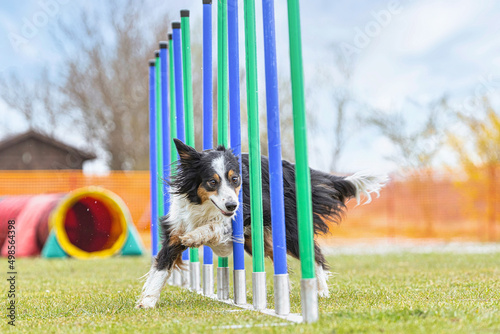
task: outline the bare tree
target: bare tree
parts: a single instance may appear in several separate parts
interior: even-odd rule
[[[148,168],[148,79],[147,60],[151,58],[159,40],[166,40],[169,20],[165,13],[154,12],[149,0],[133,0],[121,1],[115,0],[92,6],[76,6],[73,14],[62,17],[55,26],[51,27],[51,37],[61,59],[57,67],[57,80],[51,79],[49,74],[53,74],[48,67],[42,70],[38,80],[32,84],[23,82],[14,74],[0,81],[0,88],[15,87],[9,90],[1,89],[0,97],[12,108],[24,116],[30,126],[44,132],[52,132],[58,127],[80,134],[86,140],[87,146],[101,152],[112,170]]]
[[[326,87],[327,91],[326,97],[331,101],[331,108],[327,114],[332,115],[324,122],[328,122],[329,135],[333,132],[333,137],[331,143],[331,153],[329,169],[333,172],[338,171],[338,165],[348,138],[347,124],[348,118],[348,111],[351,105],[354,101],[353,93],[351,92],[350,85],[355,63],[353,58],[346,58],[339,48],[333,46],[331,54],[331,66],[323,66],[317,70],[317,75],[319,86]],[[350,116],[355,116],[354,113]]]
[[[0,77],[0,96],[9,107],[17,111],[26,121],[30,129],[36,128],[35,118],[34,120],[36,101],[35,97],[36,93],[36,87],[33,82],[25,81],[21,80],[16,73],[10,73],[9,75]]]
[[[111,170],[130,169],[148,169],[148,138],[147,59],[151,58],[152,52],[157,47],[156,43],[161,37],[165,40],[168,18],[162,22],[145,19],[147,14],[143,9],[144,1],[128,1],[123,4],[117,1],[109,2],[104,11],[98,9],[81,11],[71,22],[61,20],[54,35],[61,42],[57,44],[63,57],[61,68],[62,81],[59,86],[64,98],[64,109],[72,115],[74,126],[81,131],[89,143],[104,149],[108,155],[108,163]],[[145,31],[153,32],[148,35]]]
[[[396,148],[396,154],[386,158],[397,163],[404,171],[413,171],[417,169],[426,168],[430,167],[444,144],[445,139],[441,130],[440,117],[446,108],[447,102],[447,98],[443,97],[438,100],[429,104],[428,106],[417,106],[423,109],[423,113],[427,112],[425,119],[419,127],[415,120],[408,118],[408,113],[400,112],[384,112],[380,110],[373,110],[369,116],[364,119],[364,122],[371,126],[375,126]]]

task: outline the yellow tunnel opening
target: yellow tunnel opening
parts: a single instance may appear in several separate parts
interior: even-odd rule
[[[56,237],[63,250],[70,256],[83,259],[108,257],[118,253],[126,241],[128,230],[127,226],[131,219],[127,207],[119,197],[110,191],[96,187],[88,187],[75,190],[63,198],[52,213],[50,219],[50,225],[55,231]]]

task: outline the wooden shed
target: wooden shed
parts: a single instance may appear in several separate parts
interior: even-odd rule
[[[65,169],[82,169],[84,161],[96,159],[95,154],[83,151],[74,147],[70,146],[55,139],[32,130],[28,132],[8,138],[0,142],[0,170],[42,170]]]

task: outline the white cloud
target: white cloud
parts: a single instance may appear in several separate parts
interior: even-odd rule
[[[404,7],[403,12],[393,20],[375,40],[361,53],[354,82],[356,88],[361,96],[365,97],[367,101],[381,107],[400,106],[406,98],[417,99],[421,97],[434,98],[443,94],[466,90],[473,86],[487,67],[491,73],[494,63],[491,57],[492,49],[498,49],[500,42],[491,35],[491,24],[479,24],[491,15],[491,2],[479,2],[465,0],[457,2],[445,1],[420,1]]]
[[[459,34],[464,30],[481,15],[486,8],[473,0],[452,1],[446,0],[436,1],[421,1],[415,2],[413,6],[410,5],[398,19],[399,23],[406,25],[401,30],[400,40],[399,38],[401,54],[417,55],[429,52],[434,48],[442,43],[446,40]]]

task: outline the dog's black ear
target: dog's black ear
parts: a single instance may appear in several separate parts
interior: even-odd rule
[[[216,151],[224,151],[222,152],[226,151],[226,149],[224,145],[219,145],[216,149]]]
[[[174,142],[176,146],[180,159],[185,161],[188,160],[200,159],[200,154],[193,148],[183,143],[181,140],[174,138]]]

